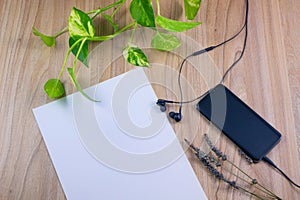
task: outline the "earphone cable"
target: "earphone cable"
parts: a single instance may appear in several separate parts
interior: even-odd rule
[[[246,5],[245,14],[245,19],[244,23],[242,27],[235,35],[228,39],[223,42],[216,45],[212,46],[206,48],[195,52],[191,54],[184,58],[182,62],[180,64],[178,78],[178,83],[180,94],[180,101],[169,101],[169,103],[171,103],[180,104],[179,113],[181,113],[182,109],[182,104],[190,103],[202,98],[204,95],[208,93],[209,92],[206,92],[198,97],[194,99],[185,101],[183,101],[183,93],[181,83],[181,77],[182,69],[184,64],[190,57],[197,56],[210,51],[227,43],[231,41],[241,34],[240,33],[245,29],[245,34],[242,52],[241,53],[238,59],[234,61],[234,63],[226,70],[221,79],[220,84],[224,82],[224,80],[229,73],[236,65],[242,58],[245,52],[247,42],[248,34],[248,20],[249,8],[249,4],[248,0],[245,0]]]
[[[278,170],[278,172],[286,178],[288,182],[289,182],[293,185],[298,188],[300,188],[300,185],[295,183],[289,176],[288,178],[288,175],[279,168],[272,160],[265,156],[262,160],[269,164],[269,165],[273,167],[277,170]]]

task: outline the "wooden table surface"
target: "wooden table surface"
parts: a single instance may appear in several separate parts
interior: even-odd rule
[[[0,5],[0,78],[0,184],[0,199],[65,199],[63,191],[32,112],[32,108],[51,102],[43,92],[43,85],[47,79],[57,76],[68,47],[67,41],[68,35],[64,35],[59,38],[56,46],[51,48],[47,47],[36,37],[31,32],[32,25],[48,34],[54,33],[67,25],[67,21],[70,10],[74,6],[86,11],[110,4],[112,0],[90,1],[28,0],[24,1],[14,0],[1,0]],[[249,29],[249,40],[244,58],[226,79],[225,84],[249,105],[282,133],[283,137],[280,143],[267,155],[291,177],[300,184],[300,55],[300,1],[294,0],[266,0],[256,1],[250,0]],[[244,9],[244,0],[204,0],[196,20],[205,22],[200,27],[186,32],[188,36],[205,46],[216,44],[236,33],[243,23]],[[254,176],[263,184],[285,199],[300,199],[300,190],[292,186],[281,176],[264,163],[249,165],[240,157],[236,148],[225,137],[221,137],[217,144],[234,162]],[[217,181],[196,161],[191,154],[187,153],[196,174],[209,199],[249,199],[254,198],[246,194],[228,187],[225,183]],[[241,52],[243,37],[241,37],[209,54],[219,70],[224,71]],[[162,15],[175,19],[184,19],[184,13],[182,9],[182,0],[170,1],[161,1]],[[124,10],[116,16],[118,23],[122,26],[131,20],[129,13]],[[123,72],[125,67],[113,66],[107,72],[103,79],[107,79]],[[66,84],[67,93],[74,91],[65,73],[63,80]],[[156,89],[157,95],[172,97],[161,89]],[[190,72],[190,79],[195,86],[198,82],[193,80]],[[184,75],[189,74],[189,70],[184,70]]]

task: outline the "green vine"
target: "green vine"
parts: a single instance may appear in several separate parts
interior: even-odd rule
[[[179,47],[181,43],[175,35],[158,31],[158,26],[170,32],[181,32],[195,27],[201,24],[201,22],[185,22],[169,19],[162,16],[161,17],[159,0],[156,0],[157,8],[157,14],[155,15],[153,10],[152,1],[150,0],[131,0],[129,10],[133,21],[122,28],[114,21],[114,17],[119,10],[125,5],[126,0],[118,0],[105,7],[90,11],[84,12],[74,7],[71,12],[68,21],[68,26],[54,34],[49,36],[42,33],[34,27],[32,27],[33,34],[41,38],[44,43],[50,47],[54,46],[56,43],[56,39],[63,34],[69,32],[70,36],[69,41],[69,49],[67,52],[59,74],[57,78],[49,79],[44,86],[44,90],[50,98],[59,98],[65,95],[65,90],[61,81],[61,78],[65,70],[67,62],[71,53],[74,54],[73,66],[67,69],[67,71],[73,84],[80,93],[91,101],[98,101],[85,94],[75,76],[75,70],[78,59],[88,68],[88,46],[89,42],[98,42],[112,39],[127,30],[133,29],[131,37],[123,51],[123,55],[126,61],[133,65],[143,67],[149,67],[150,65],[147,56],[139,47],[135,46],[132,43],[135,31],[138,25],[144,27],[149,27],[156,30],[156,34],[152,39],[151,44],[154,49],[165,51],[171,51]],[[100,13],[103,18],[107,20],[114,29],[114,33],[110,35],[98,36],[95,35],[95,27],[93,21]],[[194,19],[199,9],[202,0],[184,0],[184,3],[186,18],[190,20]],[[114,8],[111,15],[108,15],[103,12]]]

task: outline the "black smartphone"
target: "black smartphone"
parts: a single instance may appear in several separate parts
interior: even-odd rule
[[[281,134],[253,110],[222,84],[219,84],[208,92],[198,103],[197,106],[198,111],[206,118],[210,121],[219,129],[255,162],[257,162],[263,158],[281,139]]]

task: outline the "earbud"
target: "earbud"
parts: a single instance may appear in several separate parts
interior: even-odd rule
[[[161,99],[158,99],[156,103],[159,107],[160,105],[160,110],[163,112],[167,111],[166,110],[166,103],[175,103],[172,101],[165,100]],[[172,112],[169,113],[170,118],[174,119],[177,122],[181,121],[182,117],[182,116],[181,112],[178,113]]]
[[[172,111],[172,112],[169,113],[170,118],[174,119],[177,123],[178,122],[181,121],[182,117],[181,113],[176,113]]]
[[[166,110],[166,105],[164,104],[166,104],[165,100],[161,99],[158,99],[156,103],[159,107],[160,105],[160,110],[163,112],[167,111]]]

